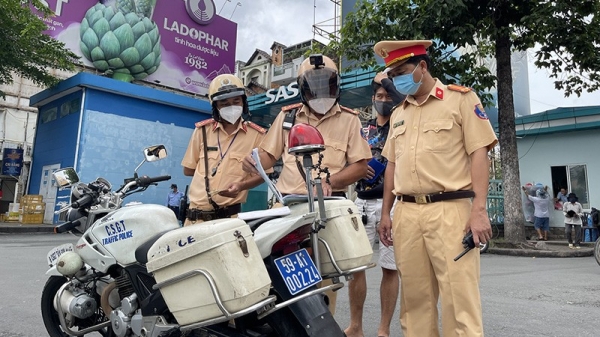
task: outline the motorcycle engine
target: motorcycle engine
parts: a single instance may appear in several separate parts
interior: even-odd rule
[[[64,290],[58,302],[60,305],[63,311],[68,313],[78,318],[82,319],[87,318],[93,315],[96,311],[98,307],[96,300],[88,294],[83,290],[78,288],[71,287]]]

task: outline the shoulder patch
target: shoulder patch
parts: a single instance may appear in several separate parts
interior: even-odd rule
[[[481,119],[486,120],[488,119],[488,117],[483,107],[479,102],[478,104],[476,104],[474,108],[474,112],[477,116],[477,117]]]
[[[246,124],[247,125],[253,129],[254,129],[259,132],[259,133],[264,134],[266,133],[266,129],[265,129],[258,125],[250,121],[247,121]]]
[[[294,104],[288,105],[283,107],[281,110],[282,111],[289,111],[293,109],[299,109],[301,108],[303,104],[301,103],[296,103]]]
[[[451,85],[447,85],[447,89],[454,91],[457,91],[463,93],[467,93],[471,91],[472,90],[471,88],[458,85],[454,84],[449,84]]]
[[[359,112],[344,106],[340,105],[341,112],[342,111],[346,112],[356,115],[360,114],[359,113]]]
[[[199,128],[203,126],[208,125],[211,123],[212,123],[216,121],[212,118],[210,118],[199,122],[196,122],[195,125],[196,128]]]

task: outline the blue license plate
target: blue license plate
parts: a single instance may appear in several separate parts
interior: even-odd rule
[[[291,295],[294,295],[322,281],[321,276],[314,263],[305,248],[282,257],[275,259],[275,264],[279,272],[284,280]]]

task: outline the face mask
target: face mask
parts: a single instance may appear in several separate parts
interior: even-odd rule
[[[221,118],[230,123],[233,124],[239,119],[243,111],[243,107],[235,105],[233,106],[228,106],[220,109],[219,112]]]
[[[373,107],[377,112],[378,113],[383,116],[387,116],[391,115],[393,106],[393,102],[387,101],[379,101],[375,100],[373,103]]]
[[[395,87],[401,94],[408,95],[412,95],[416,93],[422,83],[423,74],[419,82],[415,83],[413,79],[413,75],[417,68],[416,66],[412,73],[403,75],[397,76],[393,78],[393,82]]]
[[[316,98],[318,99],[313,99],[309,101],[308,102],[309,107],[317,113],[323,115],[327,113],[333,106],[335,104],[336,100],[335,98]]]

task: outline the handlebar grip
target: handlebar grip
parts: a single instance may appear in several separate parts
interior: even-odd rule
[[[153,177],[139,177],[137,180],[138,185],[145,186],[147,186],[153,183],[163,181],[170,180],[171,178],[170,174],[165,176]]]
[[[89,194],[85,194],[85,195],[76,201],[71,204],[72,209],[73,208],[76,209],[88,204],[93,201],[93,196]]]
[[[81,224],[80,219],[77,219],[77,220],[66,222],[62,224],[55,226],[54,231],[56,234],[65,232],[69,231],[78,226]]]

